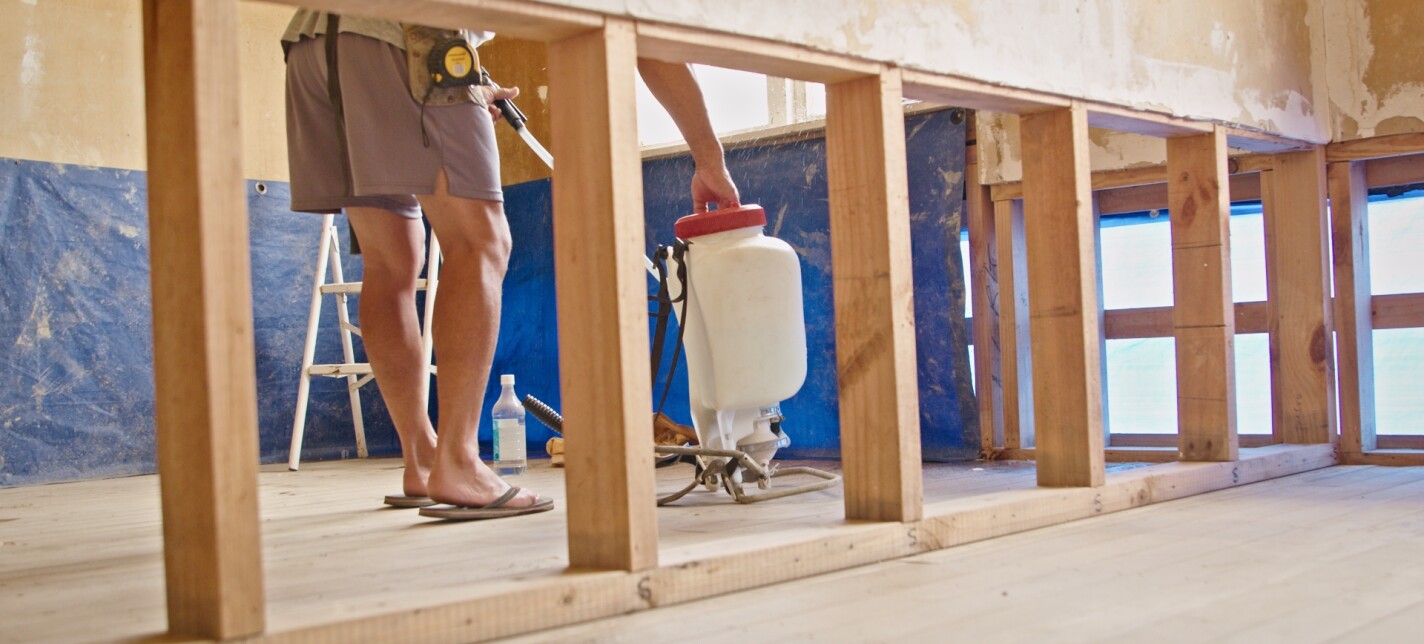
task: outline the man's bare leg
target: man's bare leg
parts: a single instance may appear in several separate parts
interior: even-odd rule
[[[439,370],[439,442],[429,481],[429,496],[436,501],[461,506],[483,506],[493,501],[506,492],[510,486],[479,458],[477,438],[485,391],[497,341],[503,281],[507,268],[512,242],[502,203],[449,196],[447,178],[442,170],[437,182],[436,194],[419,198],[444,253],[439,294],[435,304],[433,336]],[[525,507],[537,501],[537,495],[525,489],[505,504],[509,507]]]
[[[348,208],[346,212],[361,241],[363,261],[363,286],[359,301],[360,326],[364,345],[383,399],[391,415],[400,439],[404,463],[403,492],[410,496],[427,496],[427,482],[436,451],[436,438],[425,403],[429,384],[421,344],[421,330],[415,308],[416,281],[424,262],[424,227],[420,220],[401,217],[385,210],[370,208]]]

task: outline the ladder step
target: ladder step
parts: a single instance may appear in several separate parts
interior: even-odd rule
[[[313,376],[338,376],[361,375],[372,374],[371,366],[367,363],[354,363],[352,364],[319,364],[313,365],[308,369],[308,373]]]
[[[360,294],[362,287],[362,282],[341,282],[321,285],[320,289],[323,294]],[[427,280],[423,278],[416,281],[416,290],[424,290],[427,284]]]

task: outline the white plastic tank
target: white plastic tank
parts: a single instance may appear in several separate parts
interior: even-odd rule
[[[773,432],[771,423],[780,421],[779,403],[796,394],[805,381],[807,361],[800,263],[795,251],[784,241],[763,235],[766,220],[764,210],[755,204],[683,217],[675,223],[675,234],[689,245],[686,252],[688,302],[683,326],[689,378],[689,394],[694,425],[702,445],[714,449],[741,449],[763,464],[769,463],[777,449],[789,443],[787,436]],[[671,270],[669,293],[676,299],[683,288]],[[673,307],[681,315],[681,304]]]

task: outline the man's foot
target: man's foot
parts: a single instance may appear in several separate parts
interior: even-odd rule
[[[510,490],[511,486],[480,460],[462,466],[458,464],[447,465],[438,459],[429,476],[428,496],[438,502],[461,507],[482,507],[494,502]],[[539,494],[521,488],[514,497],[504,502],[501,507],[516,508],[532,506],[540,501]]]

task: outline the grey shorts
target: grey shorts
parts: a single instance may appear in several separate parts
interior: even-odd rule
[[[287,137],[293,211],[335,214],[345,207],[380,207],[405,217],[418,218],[421,214],[416,196],[433,194],[440,169],[445,168],[451,196],[502,202],[498,153],[492,119],[486,110],[475,103],[425,107],[423,137],[421,106],[410,94],[405,52],[389,43],[355,34],[340,34],[339,69],[350,172],[350,192],[341,159],[342,150],[328,88],[324,38],[305,39],[290,46],[287,64]]]

